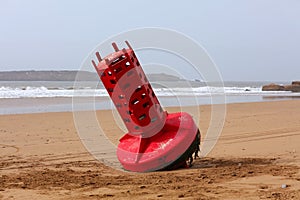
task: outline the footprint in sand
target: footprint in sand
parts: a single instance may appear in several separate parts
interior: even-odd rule
[[[4,156],[11,155],[18,152],[19,150],[19,148],[15,146],[12,145],[0,144],[0,150],[1,148],[0,155],[0,156]]]

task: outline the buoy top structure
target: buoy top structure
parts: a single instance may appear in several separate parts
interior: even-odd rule
[[[195,158],[198,154],[200,142],[200,132],[197,127],[192,118],[188,113],[178,113],[170,114],[163,110],[132,48],[130,44],[126,40],[127,48],[119,49],[115,42],[111,44],[115,51],[102,59],[99,52],[95,52],[99,63],[97,63],[92,59],[92,63],[119,113],[128,131],[120,140],[117,150],[117,157],[125,170],[137,172],[144,172],[168,169],[174,169],[187,166],[187,160],[191,165],[194,153]]]
[[[128,42],[126,42],[128,49],[119,50],[116,43],[112,43],[115,52],[102,59],[98,51],[96,54],[99,62],[97,66],[93,60],[93,64],[110,96],[130,134],[141,134],[145,137],[150,137],[153,133],[157,133],[162,127],[166,118],[166,112],[164,112],[147,79],[133,50]]]

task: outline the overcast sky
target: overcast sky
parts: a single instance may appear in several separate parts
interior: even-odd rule
[[[142,27],[162,27],[176,30],[191,37],[204,46],[219,68],[224,80],[300,80],[300,0],[239,0],[231,1],[227,0],[193,1],[158,0],[146,1],[137,0],[117,1],[109,1],[91,0],[87,1],[55,0],[0,0],[0,71],[21,70],[66,70],[79,69],[83,60],[97,44],[111,36],[130,29]]]

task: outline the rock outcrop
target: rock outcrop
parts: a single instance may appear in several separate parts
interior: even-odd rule
[[[299,92],[300,92],[300,82],[299,81],[296,81],[292,82],[292,85],[289,85],[285,86],[286,91]]]
[[[262,91],[285,91],[285,87],[281,85],[279,85],[272,83],[273,84],[266,85],[262,87]]]
[[[294,81],[293,80],[292,85],[299,85],[300,87],[300,81]]]
[[[266,85],[262,87],[262,91],[285,91],[300,92],[300,81],[293,81],[291,85],[280,85],[272,83],[273,84]]]

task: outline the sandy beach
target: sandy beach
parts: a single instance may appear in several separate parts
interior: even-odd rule
[[[112,199],[267,199],[300,199],[300,100],[229,104],[227,108],[227,116],[222,134],[217,144],[213,150],[207,157],[196,160],[191,168],[172,171],[155,172],[140,174],[126,173],[109,168],[93,158],[83,146],[76,131],[72,113],[67,112],[8,115],[0,115],[0,199],[99,199],[103,198]],[[97,116],[109,137],[115,142],[122,133],[113,123],[111,111],[97,111]],[[210,106],[201,106],[200,131],[205,135],[210,123]],[[171,111],[175,111],[179,108],[167,108]]]

